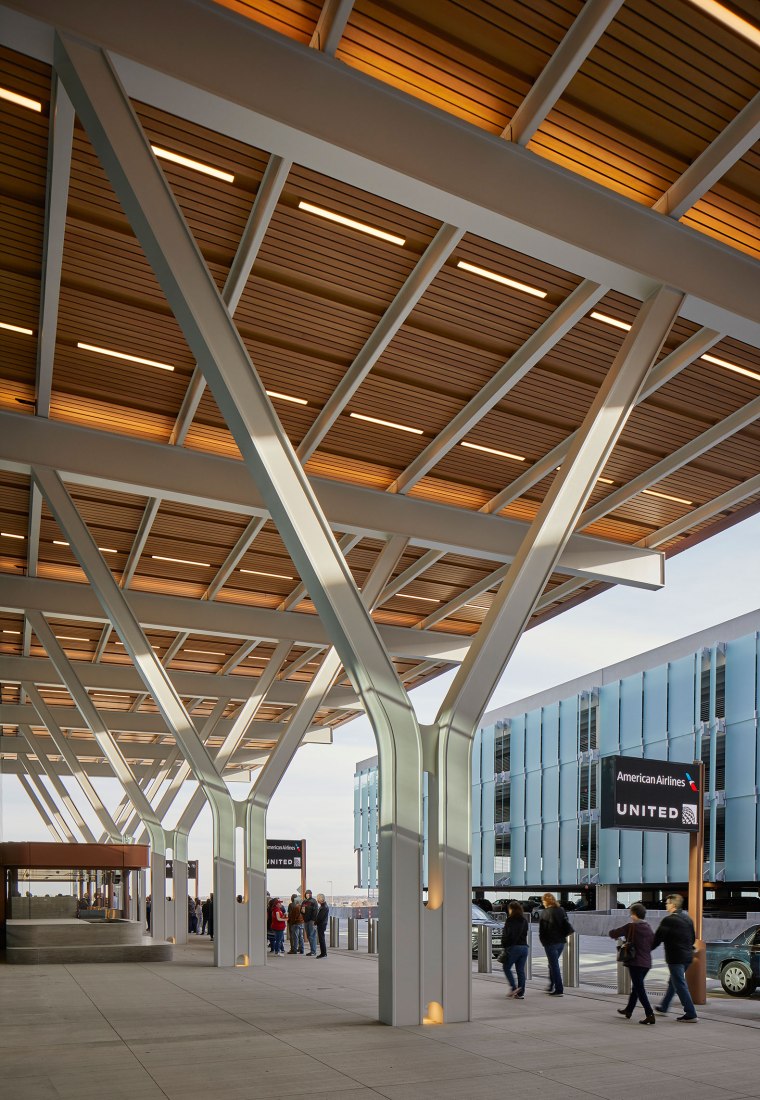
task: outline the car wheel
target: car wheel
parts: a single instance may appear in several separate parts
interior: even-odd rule
[[[751,970],[743,962],[734,961],[729,963],[721,970],[720,977],[721,985],[725,992],[733,996],[746,996],[752,991],[753,983]]]

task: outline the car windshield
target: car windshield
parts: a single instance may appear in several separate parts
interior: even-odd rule
[[[472,918],[473,922],[480,921],[488,922],[491,918],[481,909],[476,905],[472,903]]]

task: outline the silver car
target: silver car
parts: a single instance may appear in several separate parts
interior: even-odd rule
[[[483,926],[490,927],[492,931],[492,956],[497,957],[502,951],[502,932],[503,924],[488,914],[477,905],[472,904],[472,957],[477,959],[478,953],[477,934],[478,928]]]

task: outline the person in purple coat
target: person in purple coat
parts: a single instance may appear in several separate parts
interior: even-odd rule
[[[654,1025],[656,1021],[644,984],[645,978],[651,967],[651,954],[654,937],[654,931],[646,920],[646,909],[640,901],[629,906],[630,922],[608,932],[612,939],[623,937],[633,943],[635,951],[633,958],[627,965],[630,972],[632,989],[626,1007],[617,1010],[619,1014],[630,1019],[638,999],[645,1012],[645,1018],[638,1022],[645,1025]]]

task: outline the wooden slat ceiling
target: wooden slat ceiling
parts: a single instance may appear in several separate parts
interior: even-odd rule
[[[296,164],[292,166],[234,316],[266,389],[306,402],[272,400],[292,444],[299,445],[439,230],[437,220]],[[645,205],[652,205],[756,94],[758,50],[683,0],[627,0],[528,144],[529,151]],[[467,233],[307,461],[308,472],[385,491],[579,285],[578,275]],[[52,418],[168,444],[196,364],[83,130],[76,121],[51,400]],[[494,134],[501,134],[582,8],[581,0],[355,1],[336,56],[341,61]],[[413,497],[489,512],[491,499],[578,428],[625,335],[587,315],[469,431],[468,442],[508,452],[512,457],[453,446],[409,491]],[[42,265],[51,71],[44,65],[0,47],[0,85],[42,102],[40,113],[0,100],[0,321],[37,330]],[[268,153],[138,102],[134,106],[151,143],[234,175],[232,184],[168,162],[159,161],[219,289],[223,288],[268,162]],[[588,504],[594,505],[760,395],[760,381],[697,359],[636,408]],[[760,431],[751,424],[655,483],[660,496],[639,492],[588,527],[585,532],[630,544],[657,545],[658,530],[756,475]],[[202,599],[249,523],[250,517],[163,501],[127,584],[136,590]],[[491,594],[465,595],[499,568],[498,563],[447,554],[376,608],[377,623],[472,635],[488,611]],[[760,152],[751,148],[682,219],[695,229],[755,257],[760,251]],[[213,598],[219,601],[315,613],[274,524],[268,521]],[[225,672],[244,681],[262,674],[274,652],[270,642],[241,648],[240,639],[150,630],[147,639],[172,671]],[[74,487],[71,494],[120,583],[150,498]],[[0,408],[33,414],[36,385],[36,337],[0,329]],[[26,571],[30,488],[28,478],[0,471],[2,530],[0,541],[0,573]],[[226,7],[308,46],[322,7],[312,0],[218,0]],[[130,662],[117,636],[96,622],[50,620],[73,662],[123,666]],[[46,507],[42,509],[37,575],[82,583],[85,578]],[[186,447],[236,457],[239,452],[208,390],[184,439]],[[0,612],[0,654],[45,656],[21,615]],[[708,519],[698,519],[661,545],[668,553],[760,503],[756,492]],[[534,621],[600,589],[554,575]],[[372,238],[299,209],[303,200],[405,238],[403,246]],[[91,692],[101,711],[155,713],[155,706],[141,692]],[[760,352],[725,334],[710,351],[713,355],[760,375]],[[294,645],[279,677],[308,683],[326,652]],[[504,507],[504,516],[531,521],[552,482],[549,475]],[[356,583],[363,585],[382,547],[364,538],[346,556]],[[642,303],[610,290],[595,309],[630,326]],[[409,687],[438,674],[444,663],[395,661]],[[80,341],[172,365],[169,371],[110,358],[76,347]],[[458,268],[462,260],[545,292],[542,299]],[[660,352],[661,361],[696,333],[696,326],[679,318]],[[267,700],[256,720],[281,722],[291,708]],[[417,435],[354,419],[352,412],[413,426]],[[41,690],[48,704],[72,706],[67,691],[49,685]],[[407,546],[394,572],[397,577],[421,558],[423,550]],[[333,727],[351,716],[351,711],[321,709],[317,720]],[[187,698],[200,720],[210,713],[214,699]],[[120,734],[125,743],[168,741],[162,735]],[[19,702],[18,684],[2,684],[2,703]],[[753,4],[734,4],[750,20],[757,15]]]

